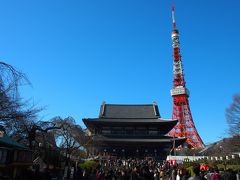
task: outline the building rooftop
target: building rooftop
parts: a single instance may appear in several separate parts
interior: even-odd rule
[[[139,105],[133,104],[107,104],[103,103],[100,108],[100,113],[98,118],[83,118],[83,121],[86,126],[90,131],[94,129],[101,129],[104,127],[112,127],[110,128],[118,127],[132,127],[139,128],[137,127],[153,128],[153,127],[158,129],[161,133],[161,134],[165,134],[167,133],[177,124],[178,120],[176,119],[164,119],[160,117],[160,115],[158,107],[156,103],[150,104],[137,104]]]
[[[101,106],[100,111],[99,118],[108,118],[115,119],[113,118],[124,119],[151,119],[160,118],[160,115],[158,107],[156,103],[150,104],[131,105],[127,104],[107,104],[103,103]]]
[[[2,146],[13,147],[23,149],[27,149],[27,147],[15,141],[6,134],[4,133],[0,138],[0,145]]]

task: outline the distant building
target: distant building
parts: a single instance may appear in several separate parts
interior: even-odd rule
[[[136,105],[108,104],[103,103],[100,109],[100,113],[98,118],[85,118],[82,120],[91,133],[93,138],[93,148],[91,153],[95,155],[106,156],[131,157],[137,157],[141,158],[146,157],[154,157],[160,159],[166,159],[166,157],[170,152],[173,147],[176,147],[182,144],[187,140],[183,137],[179,138],[174,138],[165,135],[179,122],[175,119],[165,119],[161,118],[158,107],[156,103],[143,105],[144,104]]]
[[[25,146],[15,141],[8,136],[5,132],[4,128],[0,125],[0,179],[4,178],[8,178],[12,179],[21,174],[30,166],[32,165],[32,151],[31,151]]]

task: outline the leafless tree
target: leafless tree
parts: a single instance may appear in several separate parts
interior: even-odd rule
[[[226,110],[226,118],[228,126],[228,128],[227,130],[230,137],[221,138],[221,140],[211,145],[204,153],[207,155],[219,155],[223,156],[228,155],[235,152],[238,152],[240,148],[240,94],[237,94],[233,96],[233,101],[230,105]]]
[[[19,86],[26,84],[30,84],[30,83],[25,74],[17,70],[12,66],[6,63],[0,61],[0,124],[4,125],[7,128],[6,126],[13,123],[13,121],[18,121],[23,119],[27,119],[36,117],[36,115],[41,109],[36,108],[33,104],[31,106],[29,102],[23,102],[19,94]]]
[[[23,102],[19,94],[19,86],[24,85],[30,85],[29,81],[25,74],[17,70],[12,66],[6,63],[0,61],[0,124],[4,126],[8,134],[13,137],[18,141],[25,143],[31,150],[33,147],[35,141],[36,143],[36,136],[40,133],[46,133],[51,130],[59,128],[53,122],[49,121],[38,121],[38,114],[43,108],[37,108],[31,103],[27,101]]]
[[[61,151],[66,155],[64,156],[68,157],[79,151],[80,149],[84,149],[84,146],[86,143],[85,133],[81,127],[82,126],[77,125],[75,121],[72,117],[68,117],[64,119],[58,118],[54,121],[53,122],[61,129],[56,130],[55,133],[58,144],[58,145],[61,149]],[[67,157],[66,164],[68,164],[69,157],[68,159]]]
[[[30,149],[34,149],[35,147],[39,145],[39,143],[44,143],[48,142],[45,137],[46,136],[47,136],[49,132],[60,128],[54,123],[50,120],[51,121],[40,121],[26,120],[22,120],[15,123],[13,127],[15,128],[13,136],[14,136],[14,139],[27,145]]]
[[[52,150],[48,145],[57,141],[62,150],[66,154],[70,155],[77,154],[83,149],[85,140],[85,134],[81,127],[75,123],[74,119],[70,117],[64,119],[57,117],[47,121],[40,121],[38,118],[38,113],[43,109],[37,108],[28,101],[23,101],[20,96],[19,91],[19,86],[28,84],[29,86],[30,83],[25,74],[17,70],[12,66],[6,63],[0,61],[0,125],[3,125],[10,136],[19,142],[23,143],[35,152],[42,152],[36,154],[49,154],[46,152]],[[53,142],[49,142],[49,138],[50,136],[54,138]],[[38,147],[40,141],[43,147]]]
[[[233,97],[233,101],[230,105],[226,110],[226,117],[229,128],[229,134],[232,136],[240,136],[240,94],[238,94]]]

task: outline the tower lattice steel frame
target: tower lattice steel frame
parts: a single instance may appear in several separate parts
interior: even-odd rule
[[[203,148],[204,144],[197,131],[193,121],[192,115],[190,109],[188,98],[189,96],[189,91],[186,87],[186,83],[184,79],[183,67],[180,52],[179,33],[176,27],[176,23],[174,13],[174,5],[172,5],[172,13],[173,27],[172,36],[173,58],[173,78],[174,76],[173,84],[173,88],[171,91],[171,95],[173,98],[173,107],[172,118],[174,119],[178,119],[179,122],[169,134],[173,137],[186,137],[187,139],[187,144],[194,148]]]

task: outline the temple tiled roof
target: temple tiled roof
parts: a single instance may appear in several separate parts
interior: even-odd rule
[[[13,147],[23,149],[27,149],[27,147],[15,141],[6,134],[4,133],[2,137],[0,137],[0,146],[4,146],[3,145],[7,147]]]
[[[137,119],[141,118],[144,119],[155,118],[159,118],[160,116],[158,108],[159,107],[155,104],[145,104],[137,105],[111,104],[105,104],[103,103],[100,110],[100,113],[99,117],[104,118],[113,118],[111,119],[118,118],[118,119],[121,118],[121,119],[128,118]]]
[[[160,131],[164,134],[168,133],[177,123],[179,121],[175,120],[166,120],[158,118],[159,119],[119,119],[117,118],[113,119],[95,118],[93,119],[83,119],[84,124],[89,128],[91,129],[95,128],[108,127],[148,127],[154,127],[159,128]]]

